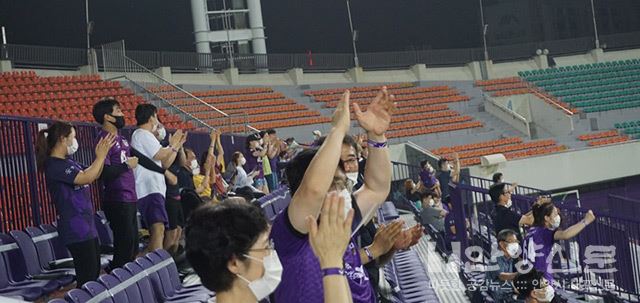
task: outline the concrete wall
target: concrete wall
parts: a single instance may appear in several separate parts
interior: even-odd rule
[[[531,138],[529,124],[526,118],[498,103],[489,98],[484,102],[485,109],[486,111],[501,120],[510,125],[527,136],[527,137]]]
[[[508,180],[531,187],[549,190],[572,187],[585,184],[632,176],[640,174],[640,162],[637,158],[640,154],[640,141],[634,141],[601,147],[572,150],[560,153],[509,161],[496,169],[503,173]],[[471,175],[490,179],[493,172],[489,172],[479,166],[470,167]]]
[[[565,114],[561,111],[537,97],[531,94],[524,95],[528,100],[531,115],[531,119],[535,124],[536,126],[553,135],[554,136],[562,136],[570,134],[573,132],[574,128],[572,117]]]

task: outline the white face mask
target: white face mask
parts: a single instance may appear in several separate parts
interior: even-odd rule
[[[200,168],[198,164],[197,159],[196,161],[195,159],[191,161],[191,165],[190,166],[193,174],[196,175],[200,174]]]
[[[78,151],[79,146],[78,142],[76,138],[73,138],[72,143],[71,145],[67,145],[67,155],[72,155]]]
[[[157,129],[158,134],[158,138],[160,142],[161,141],[165,139],[166,135],[166,129],[163,127],[161,127]]]
[[[555,218],[554,216],[553,222],[551,224],[551,229],[555,230],[556,229],[560,226],[561,222],[561,218],[558,214]]]
[[[511,258],[515,258],[517,257],[519,253],[520,247],[518,243],[509,243],[506,249],[508,253]]]
[[[247,285],[258,301],[259,301],[265,298],[270,294],[275,291],[280,282],[283,269],[277,254],[275,251],[271,251],[271,254],[267,256],[262,260],[256,258],[248,255],[244,255],[245,257],[263,263],[264,275],[260,278],[254,281],[250,281],[238,274],[236,275],[249,284]]]
[[[430,199],[429,202],[429,206],[432,207],[436,204],[435,203],[434,199]]]
[[[352,182],[354,185],[358,183],[358,172],[349,172],[351,173],[346,173],[346,176],[348,180],[352,181]]]
[[[511,208],[512,204],[512,200],[510,198],[505,205],[506,208]]]
[[[244,157],[240,159],[240,165],[242,166],[246,164],[246,157],[245,159]]]
[[[346,189],[344,189],[340,192],[340,196],[344,199],[344,212],[345,218],[350,209],[352,209],[352,200],[350,191]]]
[[[433,173],[434,172],[434,168],[430,165],[429,166],[428,164],[427,169],[430,173]]]
[[[544,289],[546,289],[545,296],[542,298],[535,298],[540,302],[551,302],[555,296],[555,291],[551,285],[549,285]]]
[[[154,118],[155,122],[153,123],[152,130],[150,131],[155,132],[157,131],[159,126],[159,122],[158,122],[157,118]]]

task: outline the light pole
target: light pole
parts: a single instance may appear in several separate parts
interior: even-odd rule
[[[230,21],[230,17],[229,19],[226,4],[226,0],[222,0],[223,4],[223,8],[224,12],[223,17],[223,27],[224,27],[226,31],[227,41],[227,51],[229,55],[230,68],[234,68],[235,65],[234,62],[233,54],[233,50],[231,46],[229,29],[231,26]]]
[[[89,0],[85,0],[85,11],[86,31],[86,46],[88,52],[90,48],[90,41],[91,27],[89,19]]]
[[[592,18],[594,30],[595,44],[595,48],[598,49],[600,48],[599,36],[598,35],[596,19],[595,11],[594,0],[590,0],[591,7],[592,11]]]
[[[479,0],[482,26],[483,39],[484,55],[484,60],[489,62],[489,58],[487,44],[486,36],[488,28],[488,24],[485,23],[483,8],[483,0]]]
[[[359,67],[359,62],[357,53],[356,42],[356,33],[354,30],[351,13],[350,6],[350,1],[346,0],[346,2],[348,14],[349,23],[350,27],[352,44],[354,55],[354,61],[355,67]]]

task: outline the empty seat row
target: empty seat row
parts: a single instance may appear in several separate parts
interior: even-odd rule
[[[594,133],[584,134],[577,137],[580,141],[588,141],[598,139],[613,137],[618,135],[618,131],[614,130],[609,131],[599,132]]]
[[[631,139],[627,136],[622,135],[618,136],[607,138],[589,141],[588,144],[590,146],[599,146],[612,144],[624,142],[628,141]]]
[[[387,132],[387,137],[390,138],[407,137],[435,133],[445,132],[483,127],[483,123],[479,121],[471,121],[469,122],[457,123],[453,123],[440,126],[428,127],[423,127],[421,126],[413,128]]]
[[[447,147],[443,147],[432,150],[432,152],[438,155],[441,155],[449,153],[480,149],[505,145],[522,143],[523,142],[522,138],[518,137],[507,138],[487,141],[469,144]]]
[[[447,86],[431,86],[429,87],[416,87],[397,89],[389,89],[388,92],[394,95],[399,99],[408,97],[414,95],[427,95],[440,93],[452,90]],[[373,91],[369,92],[351,93],[350,96],[350,100],[369,99],[374,98],[380,91]],[[336,101],[341,98],[341,94],[336,95],[331,95],[317,96],[313,97],[314,100],[324,102],[332,101]]]
[[[304,92],[305,95],[310,96],[330,95],[335,94],[342,94],[348,88],[352,93],[363,92],[376,91],[380,90],[384,85],[389,89],[397,89],[401,88],[414,87],[415,85],[411,83],[401,83],[399,84],[391,84],[370,86],[343,88],[324,89],[316,90],[308,90]]]
[[[445,103],[462,102],[469,101],[470,97],[462,95],[456,93],[446,97],[424,98],[418,98],[418,99],[403,101],[405,100],[396,100],[396,107],[399,108],[411,107],[420,106],[440,104]],[[332,102],[326,102],[324,107],[331,108],[335,108],[338,102]],[[370,100],[363,102],[357,102],[360,106],[370,104]]]

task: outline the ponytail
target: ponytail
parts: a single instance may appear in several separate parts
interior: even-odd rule
[[[50,156],[51,152],[61,137],[62,138],[68,137],[71,133],[73,126],[67,122],[55,121],[49,128],[41,130],[38,133],[36,141],[36,159],[37,165],[39,169],[43,169],[45,165],[46,159]]]

